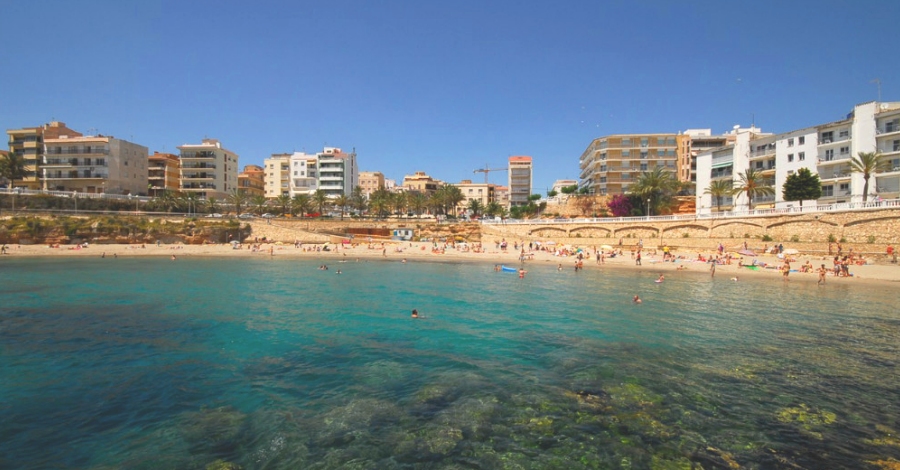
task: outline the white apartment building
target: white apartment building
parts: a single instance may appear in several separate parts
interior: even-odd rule
[[[238,155],[224,148],[217,139],[203,139],[201,144],[187,144],[177,147],[180,152],[179,156],[181,163],[181,191],[187,193],[195,193],[206,199],[213,198],[220,200],[224,199],[232,190],[238,188]]]
[[[350,196],[351,192],[359,183],[359,171],[357,163],[355,150],[349,153],[345,153],[339,148],[327,147],[317,156],[318,188],[322,190],[330,197],[336,197],[340,195]]]
[[[148,190],[148,147],[109,136],[83,136],[71,137],[62,135],[57,138],[45,139],[42,160],[40,167],[41,177],[46,189],[50,190],[121,194],[146,195]]]
[[[819,176],[824,194],[816,201],[802,201],[803,206],[856,202],[862,202],[864,182],[863,174],[851,172],[850,159],[862,152],[880,152],[889,163],[887,170],[874,175],[870,180],[868,198],[881,197],[887,199],[900,197],[900,102],[870,102],[856,106],[846,119],[776,135],[758,133],[758,129],[738,130],[734,143],[722,148],[703,152],[697,156],[697,211],[703,215],[716,211],[716,201],[708,194],[704,194],[712,182],[721,179],[731,180],[739,187],[740,174],[752,167],[771,179],[769,183],[775,191],[775,195],[753,199],[753,208],[784,208],[800,205],[799,201],[787,201],[783,200],[782,187],[788,176],[805,167]],[[747,194],[740,193],[731,198],[723,198],[721,210],[748,210]]]
[[[302,152],[275,154],[264,161],[264,177],[266,198],[273,198],[283,195],[295,196],[301,194],[312,194],[321,189],[330,197],[336,197],[341,194],[349,196],[355,186],[359,185],[359,175],[355,153],[344,153],[338,148],[327,147],[321,152],[313,155]]]

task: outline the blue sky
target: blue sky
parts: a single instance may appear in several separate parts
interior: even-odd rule
[[[56,119],[83,133],[92,130],[146,145],[152,151],[175,152],[178,145],[215,137],[240,155],[240,164],[259,164],[272,153],[321,150],[324,145],[357,150],[361,170],[379,171],[396,180],[419,169],[448,182],[484,178],[472,170],[485,166],[505,167],[508,155],[531,155],[535,161],[535,192],[544,193],[556,178],[578,178],[578,158],[593,138],[614,133],[674,132],[699,126],[720,133],[754,120],[765,131],[782,132],[840,119],[856,104],[877,99],[876,77],[880,79],[883,101],[900,101],[897,19],[900,15],[900,1],[691,1],[345,1],[312,2],[236,1],[34,1],[0,0],[4,21],[0,33],[0,56],[5,66],[0,78],[0,126],[6,129],[38,125]],[[490,182],[506,184],[506,173],[491,173]]]

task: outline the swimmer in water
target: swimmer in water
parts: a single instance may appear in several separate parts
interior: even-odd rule
[[[659,278],[655,281],[658,283],[660,283],[664,281],[664,275],[662,274],[660,274]]]
[[[419,317],[417,309],[413,309],[412,312],[411,317],[414,318],[419,318]]]
[[[642,301],[638,295],[635,295],[633,298],[633,303],[637,304],[641,304],[642,302]]]

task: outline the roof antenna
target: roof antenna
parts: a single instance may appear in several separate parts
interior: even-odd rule
[[[881,102],[881,79],[877,78],[873,80],[869,83],[875,83],[877,86],[877,90],[878,102]]]

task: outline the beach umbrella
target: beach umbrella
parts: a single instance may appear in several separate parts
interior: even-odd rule
[[[232,240],[230,243],[233,245],[240,244],[241,242],[237,240]]]
[[[613,248],[613,247],[607,244],[605,244],[600,246],[600,248],[603,250],[612,250]]]

